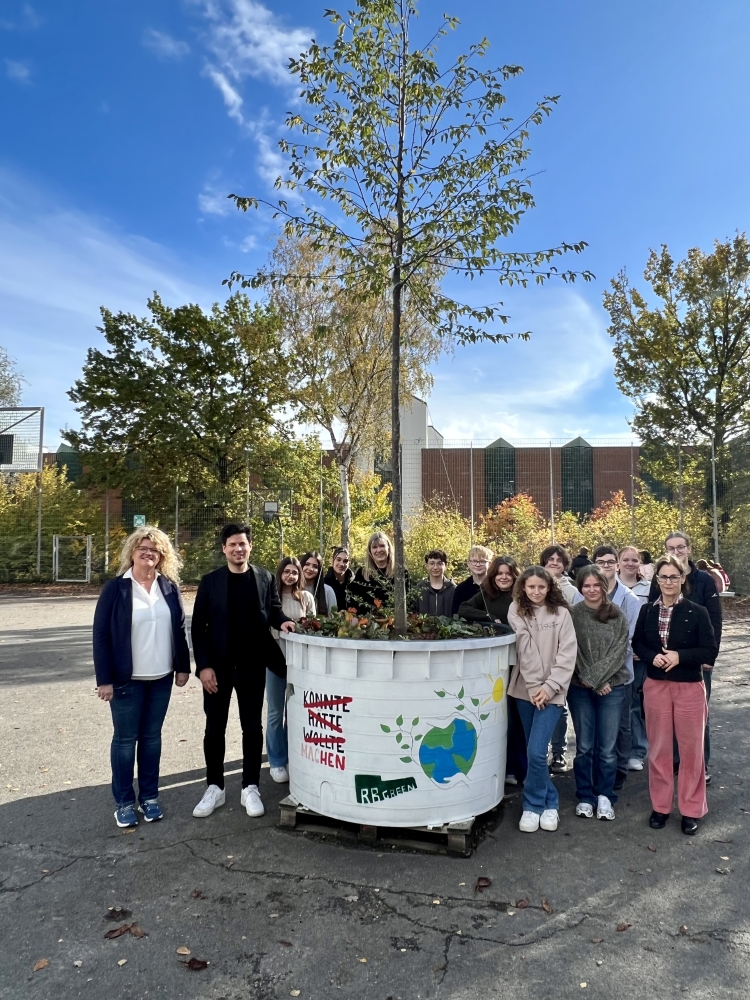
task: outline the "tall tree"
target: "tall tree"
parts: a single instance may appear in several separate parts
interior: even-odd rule
[[[311,275],[311,282],[278,284],[271,288],[271,303],[281,318],[282,334],[288,355],[295,358],[293,395],[302,420],[322,426],[330,437],[340,481],[341,544],[349,549],[351,524],[350,477],[363,451],[382,449],[389,431],[391,360],[391,312],[387,295],[369,299],[354,293],[337,276],[343,266],[333,253],[314,249],[310,239],[280,239],[269,264],[274,273]],[[444,341],[416,310],[411,309],[407,296],[404,313],[400,379],[403,402],[410,393],[427,394],[433,386],[429,366],[445,346]]]
[[[610,334],[615,340],[615,375],[619,389],[635,403],[634,430],[646,440],[666,443],[714,440],[717,450],[747,426],[750,415],[750,244],[744,232],[725,242],[715,241],[712,254],[694,247],[680,263],[675,263],[666,246],[650,253],[644,276],[658,301],[651,306],[622,270],[611,282],[611,290],[604,294],[604,304],[611,317]]]
[[[324,14],[337,31],[331,46],[313,45],[289,66],[301,86],[300,96],[311,114],[290,113],[286,124],[301,135],[278,144],[290,158],[289,175],[276,186],[290,190],[293,201],[264,202],[283,220],[286,236],[309,237],[315,250],[334,250],[345,267],[339,277],[359,292],[375,299],[389,293],[391,301],[391,449],[394,546],[396,559],[395,614],[397,631],[405,630],[406,613],[399,406],[403,342],[402,313],[405,294],[438,335],[465,343],[481,340],[504,341],[510,337],[496,327],[507,320],[498,303],[481,306],[457,300],[433,282],[434,274],[475,278],[488,274],[507,284],[544,281],[556,273],[571,281],[573,272],[558,272],[552,262],[568,250],[582,251],[583,242],[531,253],[501,251],[499,243],[512,232],[533,201],[523,169],[529,155],[528,128],[549,114],[557,98],[545,98],[517,125],[504,115],[504,83],[520,74],[518,65],[483,71],[477,67],[490,45],[485,38],[442,70],[437,61],[437,41],[459,25],[456,18],[445,16],[435,33],[422,44],[413,44],[410,34],[416,19],[416,0],[360,0],[346,16],[329,9]],[[309,281],[306,275],[263,272],[249,278],[235,272],[228,281],[257,286]],[[234,196],[239,209],[257,208],[261,199]]]
[[[270,310],[251,304],[245,295],[234,295],[206,315],[198,305],[168,308],[156,294],[148,303],[150,318],[102,310],[102,332],[108,344],[108,350],[89,349],[82,376],[68,393],[81,417],[81,431],[66,431],[65,438],[76,448],[89,454],[88,464],[99,478],[108,477],[111,485],[137,479],[142,484],[176,482],[199,488],[212,481],[223,485],[246,466],[247,454],[261,447],[281,408],[288,403],[288,363],[281,344],[278,318]]]
[[[0,345],[0,406],[19,406],[23,379],[18,372],[13,359],[9,356],[4,348]]]

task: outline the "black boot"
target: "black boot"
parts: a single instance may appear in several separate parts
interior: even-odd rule
[[[649,819],[649,826],[653,829],[662,829],[664,828],[669,817],[669,814],[664,814],[655,810],[653,810]]]
[[[692,836],[698,831],[698,820],[694,818],[683,816],[681,822],[681,827],[683,834]]]

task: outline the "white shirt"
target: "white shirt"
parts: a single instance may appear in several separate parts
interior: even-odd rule
[[[140,680],[155,680],[166,676],[172,672],[173,658],[173,646],[171,614],[158,582],[158,573],[148,591],[133,577],[132,568],[122,575],[132,581],[133,608],[131,624],[132,678]]]

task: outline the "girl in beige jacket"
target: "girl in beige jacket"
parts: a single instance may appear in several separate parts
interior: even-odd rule
[[[515,699],[526,737],[528,770],[523,792],[523,814],[518,827],[523,832],[534,832],[540,828],[551,831],[557,830],[559,795],[549,775],[547,756],[550,739],[562,712],[576,660],[577,640],[567,603],[549,572],[541,566],[531,566],[523,572],[514,586],[514,601],[508,613],[508,622],[516,634],[516,660],[507,694]]]

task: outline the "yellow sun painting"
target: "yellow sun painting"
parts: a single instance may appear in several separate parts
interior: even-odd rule
[[[492,703],[494,703],[496,713],[498,707],[502,704],[505,691],[505,683],[501,671],[501,660],[499,655],[496,661],[498,673],[494,675],[490,674],[487,675],[488,679],[492,684],[491,694],[482,702],[482,706]]]

